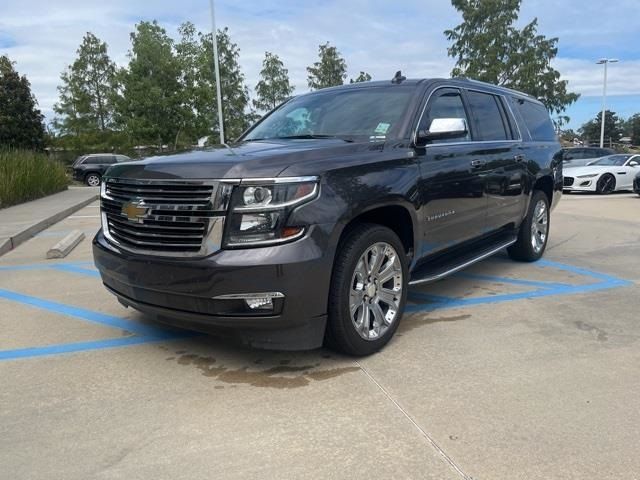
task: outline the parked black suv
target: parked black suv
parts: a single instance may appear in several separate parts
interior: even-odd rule
[[[249,345],[281,349],[308,349],[318,347],[326,340],[333,347],[353,355],[371,354],[388,342],[399,325],[410,285],[435,281],[506,248],[513,259],[533,262],[542,256],[548,240],[550,212],[561,196],[563,183],[561,150],[545,107],[534,98],[509,90],[469,80],[396,80],[392,82],[371,82],[325,89],[291,99],[257,123],[229,148],[191,152],[113,166],[106,173],[101,194],[102,228],[93,241],[94,258],[105,285],[125,305],[156,316],[159,320],[198,330],[237,333]]]
[[[72,165],[73,175],[74,179],[85,183],[90,186],[100,186],[101,179],[105,172],[111,165],[122,162],[128,161],[131,159],[125,155],[102,153],[100,154],[91,154],[78,157]]]

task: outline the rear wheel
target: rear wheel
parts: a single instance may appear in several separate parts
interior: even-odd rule
[[[550,214],[549,201],[545,193],[539,190],[534,191],[527,215],[520,227],[517,241],[508,248],[508,253],[512,259],[520,261],[532,262],[538,260],[543,255],[547,245],[550,225]]]
[[[85,183],[89,186],[96,187],[94,186],[99,186],[101,182],[101,177],[99,174],[95,173],[90,173],[85,176]]]
[[[327,339],[330,345],[340,351],[351,355],[362,356],[371,354],[382,348],[393,336],[401,319],[407,297],[408,272],[404,247],[396,234],[388,228],[373,224],[363,224],[352,229],[341,243],[336,257],[329,298],[329,316],[327,328]]]
[[[612,193],[615,189],[616,185],[616,180],[614,176],[609,173],[602,175],[599,179],[597,183],[596,188],[597,193],[602,194],[608,194]]]

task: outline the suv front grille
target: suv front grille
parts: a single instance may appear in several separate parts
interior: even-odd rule
[[[574,182],[574,178],[573,177],[569,177],[565,176],[564,179],[564,186],[572,186]]]
[[[178,181],[164,180],[138,180],[114,178],[105,178],[101,194],[101,211],[103,232],[108,241],[125,250],[144,254],[164,256],[202,256],[210,254],[220,249],[226,213],[233,184],[217,181],[183,180]]]

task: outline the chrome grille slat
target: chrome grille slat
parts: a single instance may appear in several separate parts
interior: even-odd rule
[[[137,237],[147,237],[179,239],[197,239],[200,243],[202,239],[202,235],[185,235],[184,233],[177,235],[173,234],[161,233],[145,233],[137,232],[128,228],[118,225],[111,221],[109,221],[109,226],[118,230]]]
[[[167,230],[176,230],[186,232],[190,230],[194,230],[194,233],[198,233],[203,235],[205,230],[203,223],[201,227],[181,226],[168,226],[149,224],[148,223],[144,225],[144,229]],[[114,222],[120,224],[129,228],[136,228],[139,226],[137,224],[133,224],[124,219],[122,220],[114,216],[110,216],[109,219],[110,222]]]
[[[105,178],[101,196],[101,208],[104,234],[109,242],[125,250],[151,255],[164,256],[190,256],[207,255],[220,249],[225,218],[233,184],[228,182],[195,180],[141,180],[112,178]]]

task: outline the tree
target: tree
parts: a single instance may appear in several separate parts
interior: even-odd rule
[[[75,134],[104,132],[112,127],[114,115],[114,102],[116,65],[110,58],[107,51],[107,44],[99,39],[89,31],[84,37],[82,43],[77,51],[77,59],[61,75],[62,85],[58,87],[59,95],[59,101],[54,106],[54,110],[60,117],[56,119],[54,124],[62,134]]]
[[[355,83],[366,82],[371,81],[372,78],[370,74],[363,71],[360,71],[359,75],[357,76],[355,80],[353,79],[350,80],[350,83]]]
[[[174,42],[167,34],[164,28],[160,27],[156,21],[150,22],[144,21],[136,25],[135,30],[131,35],[132,47],[129,53],[130,60],[127,68],[118,73],[120,88],[117,104],[118,120],[135,142],[165,144],[174,143],[184,121],[185,113],[182,96],[182,86],[180,82],[181,69],[173,50]]]
[[[331,47],[329,42],[319,46],[319,61],[314,63],[313,66],[307,67],[308,77],[308,86],[315,90],[333,86],[342,85],[347,76],[346,72],[347,68],[346,61],[340,55],[336,47],[332,46]]]
[[[37,102],[31,91],[30,84],[26,76],[22,76],[14,69],[13,62],[4,54],[0,59],[0,146],[6,146],[15,148],[40,149],[44,146],[45,129],[43,123],[43,116],[38,108],[36,108]]]
[[[640,113],[637,113],[628,119],[628,123],[630,123],[630,131],[629,136],[631,137],[631,141],[632,145],[640,145]]]
[[[257,98],[253,100],[254,107],[259,110],[266,111],[274,108],[288,98],[294,92],[294,87],[290,85],[288,71],[278,56],[269,52],[265,52],[265,56],[260,74],[260,79],[255,88]]]
[[[215,84],[209,66],[212,60],[206,57],[206,52],[201,40],[201,35],[192,23],[186,21],[178,29],[181,39],[176,45],[176,54],[180,67],[180,80],[182,92],[182,103],[184,115],[183,120],[183,132],[191,143],[211,133],[215,109]]]
[[[606,110],[605,115],[605,124],[604,137],[606,142],[610,141],[614,142],[618,140],[622,134],[622,122],[614,112]],[[599,141],[601,133],[601,126],[602,112],[598,112],[596,118],[585,123],[579,130],[585,141],[591,143]]]
[[[444,31],[446,38],[453,42],[448,51],[449,56],[457,60],[451,76],[458,77],[463,76],[515,89],[529,94],[541,100],[550,112],[561,113],[580,96],[567,91],[567,81],[560,80],[560,73],[551,66],[551,61],[556,57],[558,38],[547,38],[537,33],[537,17],[520,30],[514,26],[519,14],[521,0],[452,0],[452,5],[462,14],[463,22],[453,29]]]

